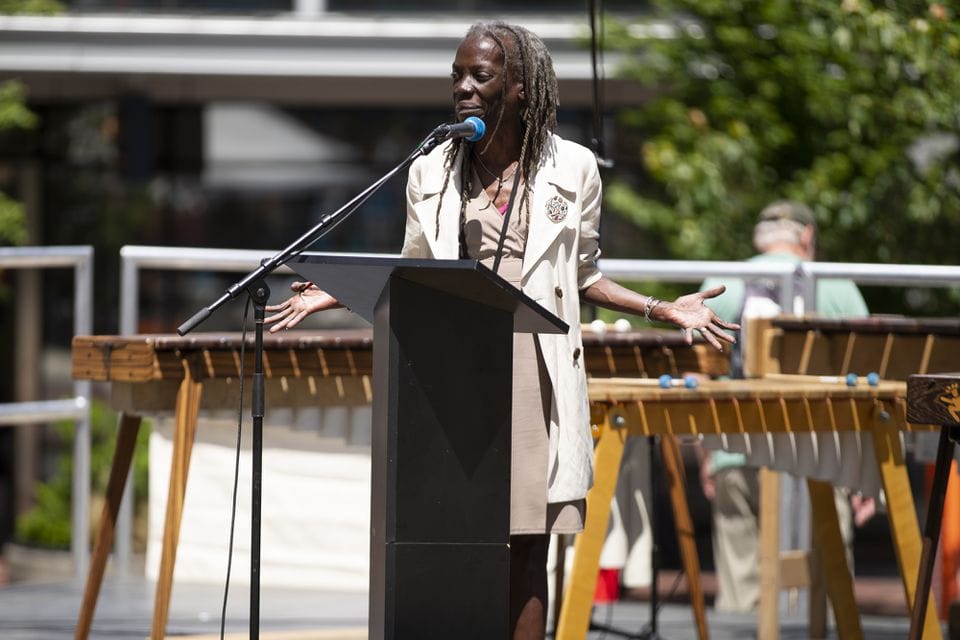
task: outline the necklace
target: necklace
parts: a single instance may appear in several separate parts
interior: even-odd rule
[[[488,175],[497,180],[497,187],[493,196],[491,198],[485,188],[483,190],[494,207],[503,215],[506,209],[496,204],[497,199],[500,197],[504,183],[516,175],[519,167],[519,162],[517,162],[513,169],[509,174],[505,176],[501,174],[499,175],[490,170],[484,163],[478,154],[473,154],[477,161],[479,167],[485,171]]]
[[[516,164],[511,172],[507,175],[497,174],[490,170],[485,164],[479,154],[474,154],[475,157],[480,167],[491,177],[498,181],[497,195],[498,195],[504,183],[514,175],[519,167],[519,163]]]

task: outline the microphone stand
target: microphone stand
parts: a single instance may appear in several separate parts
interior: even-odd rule
[[[427,154],[451,135],[450,125],[440,125],[403,161],[336,211],[323,217],[316,225],[285,248],[271,257],[264,259],[258,267],[229,287],[225,293],[208,306],[204,307],[177,328],[179,336],[186,335],[204,321],[218,308],[244,291],[249,295],[254,307],[255,336],[254,371],[251,393],[252,437],[252,480],[249,640],[259,640],[262,467],[262,430],[265,405],[265,394],[263,364],[263,328],[265,317],[265,309],[270,293],[265,277],[301,253],[349,216],[391,178],[408,167],[419,157]]]

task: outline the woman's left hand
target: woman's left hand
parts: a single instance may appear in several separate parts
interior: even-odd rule
[[[272,325],[269,329],[270,333],[293,328],[309,315],[324,310],[342,306],[334,297],[309,282],[293,282],[290,287],[294,294],[289,298],[280,304],[266,306],[265,310],[274,314],[263,319],[265,324]]]
[[[721,341],[733,343],[737,340],[724,330],[738,331],[741,325],[726,322],[717,316],[710,308],[705,305],[705,300],[722,294],[725,290],[725,286],[719,286],[708,290],[682,296],[671,302],[662,302],[658,304],[652,315],[657,319],[680,326],[684,333],[686,342],[691,345],[693,337],[693,331],[697,330],[709,343],[719,350],[723,349]]]

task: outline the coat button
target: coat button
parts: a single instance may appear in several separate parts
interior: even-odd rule
[[[574,361],[578,360],[581,354],[581,349],[578,347],[574,349],[573,353],[573,357]]]
[[[561,287],[557,286],[556,288],[555,286],[555,293],[558,298],[562,298],[563,296],[563,291]]]

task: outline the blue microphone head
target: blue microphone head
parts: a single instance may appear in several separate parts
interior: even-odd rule
[[[484,121],[478,117],[474,116],[469,116],[463,122],[472,124],[475,130],[474,134],[466,138],[467,141],[472,142],[480,141],[485,134],[486,127]]]

